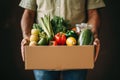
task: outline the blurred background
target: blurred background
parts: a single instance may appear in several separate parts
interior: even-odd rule
[[[29,70],[29,71],[24,70],[24,62],[22,62],[22,60],[20,52],[20,43],[22,39],[22,37],[20,25],[20,21],[22,16],[23,10],[24,9],[18,6],[20,0],[1,0],[0,3],[1,3],[0,8],[1,8],[0,17],[0,35],[1,33],[0,42],[1,42],[0,45],[0,74],[1,72],[0,78],[3,78],[1,80],[34,80],[34,77],[32,71]],[[119,23],[120,8],[118,2],[115,0],[105,0],[106,7],[104,9],[100,9],[101,22],[102,24],[100,30],[101,49],[100,52],[97,62],[95,63],[95,67],[93,70],[89,70],[87,78],[87,80],[120,80],[119,73],[119,53],[120,55],[119,48],[119,42],[120,40],[118,39],[119,35],[118,36],[119,32],[120,22]]]

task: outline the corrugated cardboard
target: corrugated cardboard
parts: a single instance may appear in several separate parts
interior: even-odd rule
[[[28,46],[25,46],[25,69],[28,70],[36,69],[53,70],[62,70],[79,69],[93,69],[94,65],[94,58],[93,60],[94,54],[94,46],[92,45],[87,45],[83,46],[36,46],[32,47]]]

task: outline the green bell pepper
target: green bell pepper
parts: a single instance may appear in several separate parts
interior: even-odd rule
[[[71,30],[68,30],[65,35],[66,35],[67,39],[69,37],[73,37],[77,40],[78,39],[78,35],[75,31]]]

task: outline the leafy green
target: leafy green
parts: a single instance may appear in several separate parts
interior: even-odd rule
[[[55,16],[51,19],[51,23],[53,30],[54,34],[58,33],[59,32],[66,32],[68,28],[69,29],[71,26],[69,20],[66,20],[61,17],[57,16]]]
[[[32,27],[34,28],[32,29],[39,29],[40,32],[44,31],[43,30],[40,25],[41,24],[34,23]]]

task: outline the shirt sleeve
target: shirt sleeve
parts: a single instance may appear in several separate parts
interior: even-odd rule
[[[20,7],[27,9],[34,10],[35,12],[36,8],[36,0],[21,0],[21,2],[19,4]]]
[[[88,0],[88,4],[87,8],[90,9],[94,9],[98,8],[105,7],[105,4],[103,0]]]

